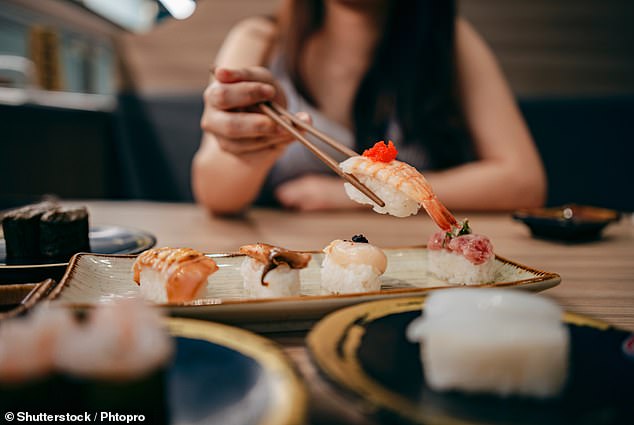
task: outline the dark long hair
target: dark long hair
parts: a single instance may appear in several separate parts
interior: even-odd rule
[[[369,67],[359,86],[354,103],[353,119],[357,149],[364,149],[385,136],[390,119],[396,120],[403,134],[402,144],[416,143],[422,145],[432,168],[443,168],[465,162],[472,158],[473,154],[458,105],[457,96],[454,40],[456,12],[454,0],[397,0],[389,2],[389,14],[384,31]],[[324,0],[286,0],[280,10],[279,21],[281,25],[282,43],[288,73],[299,93],[311,103],[315,103],[300,75],[300,62],[302,49],[309,37],[322,27],[325,15]]]

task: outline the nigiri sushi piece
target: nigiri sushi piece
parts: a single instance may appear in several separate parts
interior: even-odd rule
[[[427,246],[428,270],[434,276],[449,283],[469,285],[484,284],[494,282],[498,268],[493,251],[493,246],[488,237],[478,234],[472,234],[466,219],[460,230],[454,233],[446,232],[436,232],[430,236]]]
[[[387,258],[381,249],[369,243],[363,235],[356,235],[350,240],[334,240],[323,250],[325,254],[321,269],[321,286],[324,291],[335,294],[379,291],[381,286],[380,276],[384,273],[387,267]]]
[[[138,379],[159,369],[169,360],[174,350],[173,343],[164,325],[161,310],[139,299],[123,299],[115,302],[102,304],[95,308],[84,322],[60,333],[54,353],[56,367],[74,376],[109,381],[122,381]]]
[[[74,322],[68,310],[46,304],[42,304],[33,313],[27,316],[4,321],[0,327],[0,388],[3,384],[22,383],[51,374],[55,368],[53,352],[59,335],[74,327]]]
[[[377,142],[374,147],[365,151],[362,156],[352,156],[338,165],[345,172],[353,175],[385,202],[385,207],[380,207],[349,183],[344,184],[347,195],[353,200],[359,203],[372,205],[374,210],[379,213],[403,217],[416,214],[421,206],[441,229],[447,231],[452,231],[454,226],[458,226],[457,220],[437,198],[431,187],[422,174],[409,164],[396,160],[397,152],[391,140],[387,146],[382,142]]]
[[[189,248],[176,248],[162,247],[148,250],[140,254],[133,264],[134,280],[140,287],[140,291],[143,298],[159,303],[174,303],[190,301],[196,298],[204,291],[208,277],[219,269],[212,259],[197,251]]]
[[[488,393],[503,396],[515,395],[542,398],[558,396],[567,380],[569,340],[568,330],[561,322],[561,309],[554,302],[536,295],[512,290],[494,289],[457,288],[435,292],[426,299],[422,317],[413,321],[407,328],[407,338],[413,342],[420,342],[421,356],[426,384],[435,391],[458,390],[473,393]]]
[[[240,246],[239,252],[246,255],[241,267],[241,271],[245,293],[250,298],[268,298],[292,296],[300,295],[300,275],[299,271],[307,266],[311,258],[311,254],[294,251],[263,243]]]

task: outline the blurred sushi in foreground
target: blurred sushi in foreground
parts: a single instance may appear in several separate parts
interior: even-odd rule
[[[512,290],[498,289],[455,288],[435,292],[426,299],[422,317],[414,320],[407,328],[407,338],[413,342],[420,342],[425,381],[431,389],[438,391],[459,390],[469,392],[493,393],[502,396],[516,395],[543,398],[557,396],[565,385],[568,367],[569,336],[567,328],[561,321],[562,310],[552,301],[536,295]]]
[[[324,291],[334,294],[367,292],[380,290],[381,286],[380,276],[384,273],[387,267],[387,258],[381,249],[369,243],[363,235],[356,235],[350,240],[334,240],[323,250],[325,254],[321,270],[321,286]]]
[[[458,226],[457,220],[437,198],[431,187],[422,174],[409,164],[396,160],[397,151],[391,141],[387,144],[378,141],[372,148],[365,151],[362,156],[353,156],[339,164],[342,170],[356,177],[385,202],[385,207],[378,206],[349,183],[343,184],[347,194],[354,202],[373,205],[374,212],[402,217],[416,214],[421,205],[438,226],[445,231],[452,231],[454,226]]]
[[[268,298],[300,295],[300,277],[299,270],[307,266],[311,258],[310,254],[291,250],[263,243],[243,245],[239,251],[245,258],[240,269],[243,279],[245,294],[252,298]]]
[[[140,287],[140,291],[143,298],[159,303],[174,303],[190,301],[197,298],[205,289],[208,277],[219,269],[212,259],[197,251],[190,248],[174,248],[164,247],[151,249],[141,253],[133,264],[134,280]]]
[[[160,310],[137,300],[120,300],[112,303],[98,305],[79,321],[72,310],[50,304],[40,305],[26,317],[3,321],[0,325],[0,406],[11,410],[56,412],[73,411],[112,411],[122,415],[143,413],[148,423],[167,424],[169,419],[167,396],[166,372],[174,351],[174,344],[164,325]]]
[[[466,219],[459,228],[453,232],[440,231],[431,235],[427,243],[428,271],[440,279],[450,283],[470,285],[495,282],[497,267],[491,241],[485,235],[472,234]]]

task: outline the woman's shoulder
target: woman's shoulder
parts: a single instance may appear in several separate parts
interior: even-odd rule
[[[461,50],[464,50],[481,52],[483,51],[489,53],[490,48],[484,39],[472,24],[463,17],[457,17],[455,25],[455,36],[459,54]]]
[[[275,20],[269,17],[263,16],[252,16],[238,21],[230,30],[229,35],[238,36],[240,37],[262,39],[276,39],[278,32]]]
[[[236,23],[229,31],[218,53],[216,60],[216,65],[230,66],[235,67],[257,65],[263,65],[267,63],[269,59],[278,37],[278,31],[277,26],[274,20],[263,16],[254,16],[242,20]]]

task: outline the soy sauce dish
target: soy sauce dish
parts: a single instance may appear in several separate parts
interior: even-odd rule
[[[603,230],[607,225],[620,219],[620,213],[613,210],[583,205],[569,204],[558,207],[527,209],[515,211],[512,216],[516,220],[523,222],[529,227],[534,237],[571,242],[582,242],[600,240]]]

